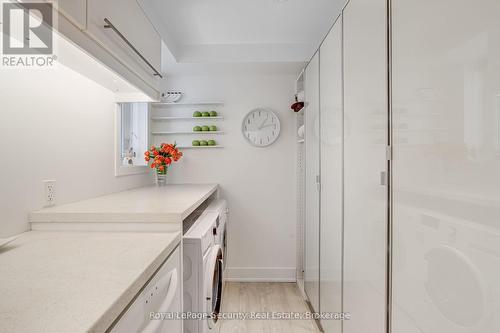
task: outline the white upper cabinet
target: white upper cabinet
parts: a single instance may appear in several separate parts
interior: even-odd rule
[[[58,9],[62,15],[66,17],[70,21],[74,24],[80,29],[82,30],[86,29],[87,21],[87,0],[58,0],[57,5],[58,5]]]
[[[87,33],[116,58],[128,67],[143,80],[153,87],[159,87],[159,76],[154,74],[161,71],[161,38],[160,36],[139,5],[136,0],[87,0]],[[105,18],[115,27],[117,31],[110,28],[106,28],[107,24]]]
[[[160,36],[136,0],[58,0],[58,7],[59,15],[57,27],[58,31],[106,66],[154,100],[159,99],[159,94],[161,79],[161,50],[162,41]],[[114,30],[106,23],[105,18],[112,24]]]

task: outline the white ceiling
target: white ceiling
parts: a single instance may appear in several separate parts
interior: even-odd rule
[[[138,0],[162,36],[172,57],[166,60],[183,64],[194,63],[217,63],[221,64],[252,63],[282,63],[303,62],[309,60],[339,13],[345,0]]]

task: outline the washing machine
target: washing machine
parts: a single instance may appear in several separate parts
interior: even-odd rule
[[[229,209],[226,200],[222,199],[215,199],[206,207],[205,212],[213,212],[218,215],[216,223],[215,245],[216,243],[221,247],[223,255],[223,270],[225,271],[226,266],[228,257],[227,244],[227,232]]]
[[[223,254],[221,246],[215,243],[217,228],[218,213],[211,211],[205,211],[201,215],[183,237],[183,250],[184,270],[183,274],[184,288],[184,312],[187,317],[184,321],[184,333],[215,333],[219,331],[220,323],[218,316],[221,309],[223,281]]]

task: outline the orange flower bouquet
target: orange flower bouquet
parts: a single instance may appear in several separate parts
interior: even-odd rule
[[[150,166],[152,169],[156,169],[157,183],[160,187],[166,184],[166,176],[168,168],[172,162],[177,162],[183,155],[176,146],[176,144],[169,144],[163,143],[158,147],[152,146],[149,150],[144,153],[145,159],[148,163],[151,162]]]

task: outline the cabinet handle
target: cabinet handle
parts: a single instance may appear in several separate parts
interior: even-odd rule
[[[386,186],[387,184],[388,186],[387,176],[387,172],[384,171],[380,173],[380,185]]]
[[[104,18],[104,22],[106,23],[104,26],[105,29],[111,29],[129,46],[154,72],[154,76],[158,76],[161,78],[163,78],[159,71],[157,71],[149,61],[132,45],[128,40],[111,22],[108,18]]]

